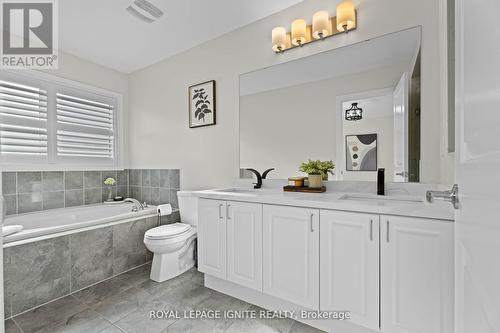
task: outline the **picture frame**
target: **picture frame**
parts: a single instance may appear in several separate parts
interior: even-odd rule
[[[212,126],[216,124],[216,84],[215,80],[210,80],[208,81],[189,86],[188,90],[189,108],[189,128],[195,128],[199,127]]]
[[[377,171],[378,163],[378,138],[376,133],[371,134],[345,135],[346,149],[346,171]]]

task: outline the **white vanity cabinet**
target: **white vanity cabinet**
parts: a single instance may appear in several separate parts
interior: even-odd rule
[[[263,292],[293,303],[312,309],[319,309],[319,210],[315,209],[268,205],[263,205]]]
[[[305,208],[287,205],[204,199],[199,200],[198,250],[199,270],[207,274],[205,282],[208,287],[272,310],[277,304],[290,303],[285,309],[293,308],[292,304],[313,310],[328,311],[350,311],[351,315],[352,332],[378,331],[384,333],[453,333],[454,250],[453,239],[453,222],[445,220],[335,210],[331,209]],[[323,322],[309,322],[325,330],[340,331],[345,325],[334,320]]]
[[[262,204],[238,202],[227,202],[227,268],[227,280],[255,290],[262,291]]]
[[[389,216],[381,216],[381,330],[385,333],[453,333],[453,260],[453,224],[447,221]]]
[[[379,328],[379,215],[321,210],[320,217],[320,227],[321,231],[320,240],[320,310],[325,311],[336,311],[347,308],[351,313],[351,322],[376,330]]]
[[[262,205],[253,203],[199,199],[198,247],[198,269],[207,274],[239,284],[246,287],[262,291]]]
[[[202,272],[222,279],[226,279],[226,216],[226,201],[207,199],[200,199],[198,203],[198,269]]]

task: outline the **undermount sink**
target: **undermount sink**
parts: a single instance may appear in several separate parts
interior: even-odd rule
[[[370,195],[362,195],[350,194],[346,194],[339,198],[340,200],[363,201],[368,201],[372,202],[379,201],[393,202],[408,203],[421,203],[425,200],[416,197],[396,196],[392,196]]]

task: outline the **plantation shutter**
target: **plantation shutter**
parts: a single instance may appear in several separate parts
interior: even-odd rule
[[[115,110],[113,105],[109,103],[104,103],[96,98],[83,98],[77,94],[56,93],[57,115],[57,158],[68,159],[79,159],[83,160],[87,159],[93,161],[97,159],[105,160],[112,160],[115,156],[115,137],[114,128]]]
[[[88,169],[107,168],[120,168],[122,162],[120,154],[121,124],[120,117],[121,95],[98,88],[44,74],[27,71],[0,71],[0,168],[25,169],[38,165],[43,170],[53,169],[59,166],[64,167],[83,166]]]
[[[33,157],[43,158],[47,158],[47,91],[34,86],[26,85],[3,80],[0,80],[0,156],[4,159],[7,157],[17,159]]]

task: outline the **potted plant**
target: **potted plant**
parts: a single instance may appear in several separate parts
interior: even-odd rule
[[[316,188],[320,188],[323,184],[323,180],[328,180],[328,173],[333,174],[333,170],[335,166],[332,160],[328,161],[313,160],[309,159],[308,161],[301,164],[299,168],[300,171],[308,174],[309,187]]]
[[[104,185],[106,185],[108,190],[108,197],[106,201],[113,201],[112,186],[114,186],[116,182],[116,181],[114,178],[110,177],[108,178],[106,178],[104,182]]]

